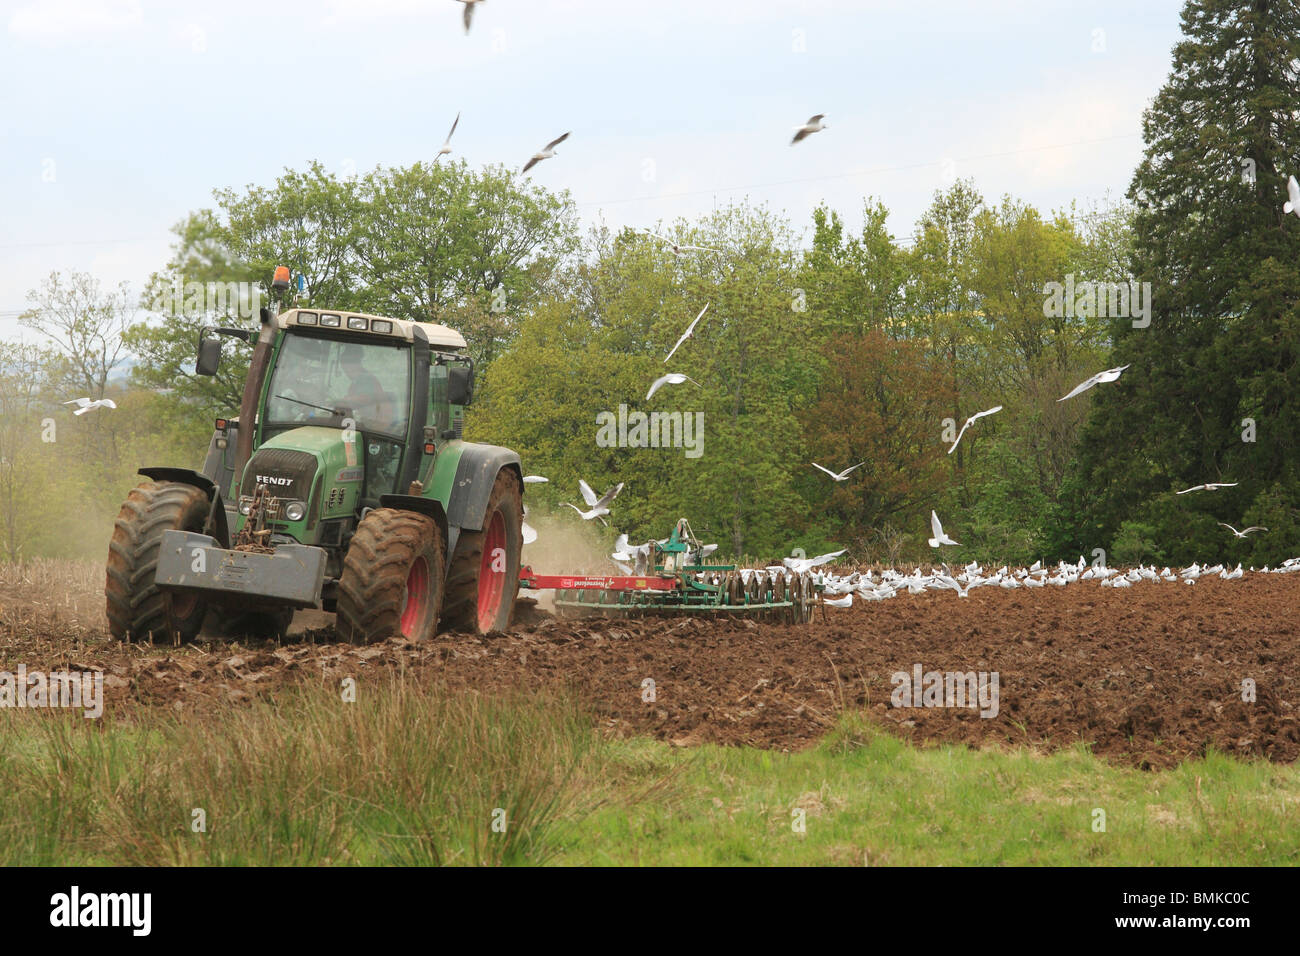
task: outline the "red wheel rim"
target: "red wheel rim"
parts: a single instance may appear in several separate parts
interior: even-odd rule
[[[408,573],[405,602],[400,621],[401,634],[409,638],[418,636],[415,631],[424,621],[429,600],[430,586],[428,566],[423,556],[419,556],[413,563]]]
[[[498,510],[493,515],[486,532],[481,555],[478,583],[477,617],[479,630],[485,632],[490,631],[496,626],[509,568],[506,559],[506,532],[502,513]],[[494,556],[499,553],[502,557],[500,570],[493,570]]]

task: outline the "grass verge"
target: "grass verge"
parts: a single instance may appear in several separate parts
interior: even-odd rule
[[[308,687],[201,721],[141,708],[130,721],[91,721],[61,713],[0,710],[0,766],[7,792],[0,804],[0,863],[7,865],[346,865],[350,864],[805,865],[1300,865],[1300,769],[1213,755],[1158,774],[1110,766],[1080,748],[1048,756],[1030,752],[913,747],[850,715],[816,749],[794,754],[710,746],[682,750],[648,739],[601,741],[587,716],[552,696],[487,697],[468,692],[446,693],[400,680],[359,686],[357,704],[341,703],[337,689]]]

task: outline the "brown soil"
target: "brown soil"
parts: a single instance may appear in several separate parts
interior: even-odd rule
[[[1300,752],[1300,575],[1252,575],[1241,581],[1201,580],[1195,587],[1165,582],[1112,591],[1088,583],[1035,591],[982,588],[964,600],[951,593],[930,593],[821,612],[806,626],[732,620],[666,619],[556,621],[524,601],[512,632],[478,637],[447,632],[424,644],[396,641],[361,647],[338,643],[326,616],[298,616],[299,633],[284,645],[203,642],[182,648],[119,645],[107,642],[102,624],[63,614],[59,619],[17,595],[0,593],[0,669],[98,668],[105,671],[108,710],[128,718],[133,708],[160,706],[199,714],[306,680],[334,685],[349,675],[362,683],[402,671],[433,688],[488,690],[567,688],[589,708],[599,726],[616,735],[644,734],[685,746],[709,741],[794,751],[817,742],[845,709],[863,711],[871,721],[915,742],[1027,745],[1045,752],[1087,742],[1097,754],[1139,767],[1169,767],[1208,748],[1293,763]],[[971,708],[892,708],[890,675],[917,665],[926,670],[998,672],[1000,713],[988,720]],[[1245,678],[1255,680],[1256,701],[1242,702]],[[644,679],[654,680],[655,701],[643,701]]]

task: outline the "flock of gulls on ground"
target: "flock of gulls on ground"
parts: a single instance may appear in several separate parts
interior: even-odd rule
[[[1099,564],[1089,565],[1081,555],[1076,565],[1061,561],[1054,569],[1037,562],[1027,568],[1004,567],[987,572],[975,561],[953,574],[946,564],[939,570],[905,572],[893,569],[870,570],[841,575],[829,570],[817,571],[845,555],[846,549],[808,558],[790,557],[763,569],[739,569],[743,584],[748,585],[753,575],[784,575],[787,579],[816,572],[825,606],[844,608],[851,606],[855,595],[862,601],[881,601],[903,593],[920,594],[926,591],[949,590],[966,599],[973,588],[990,587],[1005,589],[1060,587],[1080,582],[1095,581],[1102,587],[1125,589],[1144,582],[1180,582],[1194,586],[1199,578],[1216,576],[1224,580],[1240,580],[1247,573],[1239,562],[1233,570],[1222,564],[1203,566],[1195,563],[1178,571],[1141,565],[1126,571]],[[631,546],[627,533],[620,534],[610,558],[624,575],[643,575],[652,569],[652,543]],[[588,511],[563,501],[585,521],[598,519],[604,524],[612,503],[626,485],[621,481],[599,496],[580,478],[579,488]],[[959,544],[944,531],[936,512],[931,512],[931,548]],[[686,563],[698,564],[717,550],[718,544],[703,544],[686,553]],[[1278,568],[1263,567],[1259,573],[1287,573],[1300,571],[1300,557],[1285,560]],[[1252,527],[1241,530],[1220,522],[1239,539],[1264,528]],[[523,522],[523,544],[537,541],[537,531]],[[1226,483],[1214,483],[1187,489],[1179,494],[1232,486]],[[525,484],[548,482],[546,477],[531,475],[522,478]],[[838,475],[823,468],[836,481],[844,480],[853,467]],[[658,541],[662,547],[668,539]]]
[[[821,574],[824,605],[836,607],[850,607],[855,596],[862,601],[882,601],[902,593],[919,594],[927,591],[950,590],[965,599],[974,588],[995,587],[1005,589],[1062,587],[1080,582],[1093,581],[1106,588],[1128,588],[1144,583],[1179,583],[1195,585],[1200,578],[1216,577],[1229,581],[1242,579],[1246,573],[1241,564],[1231,569],[1221,564],[1206,566],[1195,564],[1175,572],[1170,567],[1139,566],[1126,571],[1105,566],[1087,565],[1082,557],[1077,564],[1059,563],[1054,569],[1037,562],[1029,568],[1010,568],[1005,566],[993,571],[986,571],[977,563],[972,563],[953,573],[947,568],[925,572],[919,569],[907,573],[892,569],[856,572],[842,576],[831,572]],[[833,560],[845,552],[838,552],[801,562],[795,559],[785,559],[783,565],[766,568],[767,573],[796,573],[814,568]],[[1283,573],[1300,572],[1300,557],[1285,560],[1278,568],[1263,567],[1258,573]],[[750,571],[740,571],[747,585]]]

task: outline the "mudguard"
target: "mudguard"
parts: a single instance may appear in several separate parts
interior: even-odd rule
[[[451,526],[471,531],[477,531],[482,529],[488,502],[498,473],[504,468],[510,468],[522,478],[520,460],[517,453],[504,447],[484,444],[466,443],[463,448],[449,498],[446,519]]]
[[[382,494],[380,498],[380,507],[411,511],[432,518],[439,527],[442,533],[444,542],[448,541],[448,518],[440,501],[436,499],[402,494]]]
[[[171,481],[190,485],[199,489],[207,495],[212,505],[204,528],[222,547],[230,547],[230,538],[224,503],[220,492],[212,479],[204,474],[189,469],[161,466],[156,466],[137,469],[139,474],[156,481]]]
[[[216,490],[216,486],[212,479],[194,470],[174,467],[148,467],[139,469],[137,473],[156,481],[169,481],[187,484],[200,489],[211,499]]]

